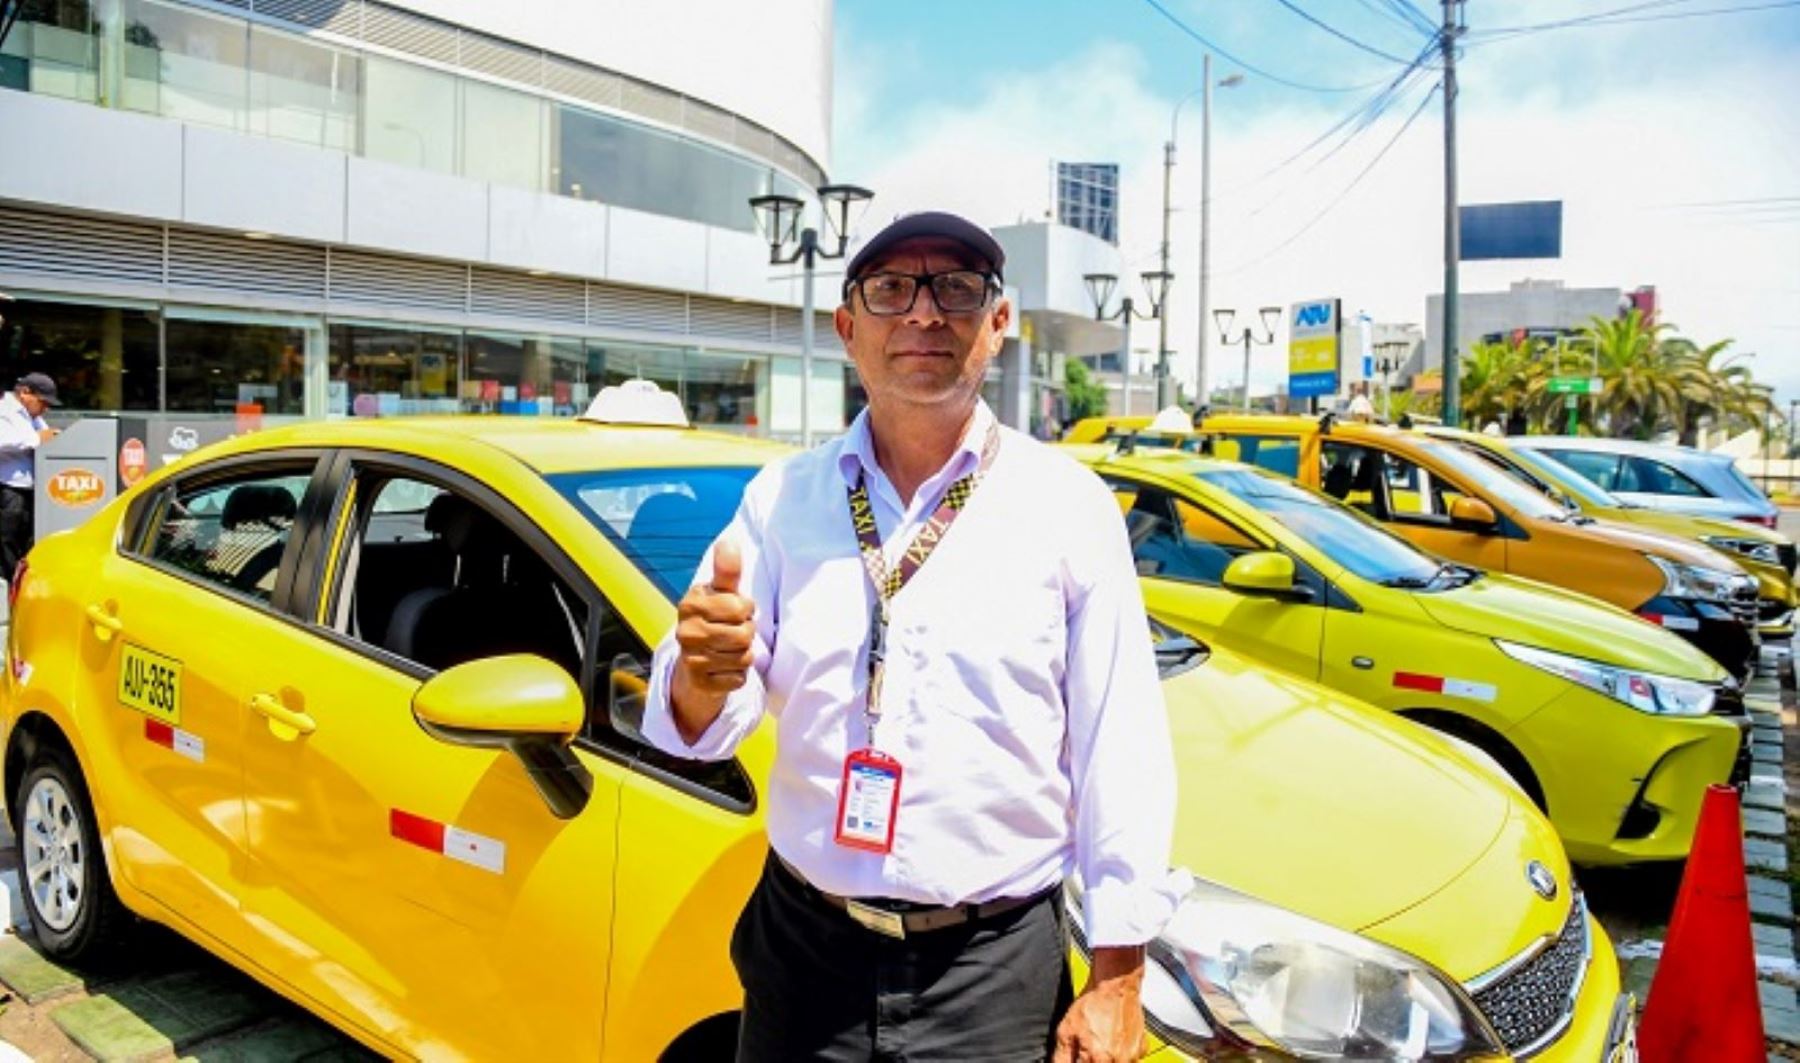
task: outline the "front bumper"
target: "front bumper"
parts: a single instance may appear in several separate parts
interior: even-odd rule
[[[1753,608],[1742,615],[1725,605],[1706,601],[1659,596],[1646,602],[1635,610],[1639,617],[1673,632],[1705,652],[1741,682],[1752,674],[1760,656],[1760,642]]]
[[[1765,597],[1758,600],[1758,633],[1762,640],[1767,641],[1785,640],[1795,635],[1795,609],[1792,603],[1785,599]]]
[[[1544,791],[1550,817],[1572,862],[1593,866],[1685,859],[1691,844],[1706,786],[1731,781],[1740,771],[1740,755],[1745,747],[1745,733],[1737,716],[1672,717],[1647,714],[1585,689],[1571,688],[1505,734],[1531,764]],[[1730,691],[1721,694],[1721,711],[1742,712]]]

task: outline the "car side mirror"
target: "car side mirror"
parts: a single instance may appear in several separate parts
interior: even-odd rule
[[[1222,581],[1226,588],[1248,595],[1298,600],[1311,600],[1312,590],[1295,584],[1296,569],[1292,556],[1274,551],[1258,551],[1241,555],[1230,562],[1223,574]]]
[[[1492,532],[1498,524],[1498,518],[1492,507],[1483,500],[1465,495],[1455,498],[1451,503],[1450,516],[1453,523],[1476,531]]]
[[[413,697],[413,714],[423,730],[441,742],[475,748],[504,749],[516,756],[553,814],[567,820],[583,810],[593,790],[592,776],[568,748],[585,721],[585,704],[579,687],[561,666],[536,655],[516,654],[475,660],[444,670],[422,684]]]

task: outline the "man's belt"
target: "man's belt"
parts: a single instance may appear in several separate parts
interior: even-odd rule
[[[943,907],[920,907],[899,911],[868,902],[829,893],[814,886],[795,868],[776,853],[775,859],[780,869],[806,891],[828,905],[845,913],[853,920],[867,929],[896,939],[987,919],[1036,903],[1055,892],[1058,887],[1051,887],[1029,896],[1000,898],[984,902]]]

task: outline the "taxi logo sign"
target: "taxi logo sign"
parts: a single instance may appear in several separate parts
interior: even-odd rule
[[[1294,323],[1300,327],[1329,325],[1333,316],[1333,306],[1331,302],[1300,303],[1295,306]]]
[[[50,478],[46,486],[46,492],[52,501],[67,507],[78,508],[87,506],[101,499],[104,494],[104,483],[98,474],[82,468],[71,468],[59,472]]]

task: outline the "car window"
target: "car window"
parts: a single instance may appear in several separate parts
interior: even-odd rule
[[[1358,445],[1327,441],[1321,449],[1321,488],[1324,494],[1358,510],[1379,517],[1386,517],[1386,504],[1380,480],[1382,463],[1380,455],[1372,449]]]
[[[1625,457],[1621,468],[1619,490],[1630,492],[1688,497],[1711,497],[1710,492],[1685,474],[1665,463],[1631,454]]]
[[[706,550],[734,516],[745,488],[757,470],[751,467],[703,467],[695,468],[631,469],[554,474],[548,477],[549,483],[597,526],[673,602],[688,590]]]
[[[581,682],[587,613],[585,601],[557,576],[549,563],[501,519],[473,499],[431,481],[368,469],[358,476],[356,497],[362,500],[349,549],[345,551],[332,625],[342,634],[434,671],[475,660],[504,654],[529,653],[552,660]]]
[[[224,481],[210,479],[199,484],[179,484],[156,518],[144,551],[148,558],[216,586],[266,603],[272,599],[278,573],[314,465],[309,459],[303,466],[291,466],[278,471],[265,470]]]
[[[1199,478],[1250,504],[1331,558],[1335,563],[1365,579],[1379,583],[1415,583],[1431,579],[1440,564],[1367,517],[1327,500],[1325,496],[1269,476],[1243,470],[1198,473]]]
[[[1629,490],[1619,484],[1619,460],[1617,455],[1576,450],[1543,448],[1543,452],[1570,468],[1605,491]]]
[[[1163,490],[1120,480],[1108,480],[1123,510],[1138,575],[1216,585],[1221,582],[1226,568],[1234,558],[1262,547],[1219,517]]]
[[[1762,489],[1732,462],[1723,462],[1722,464],[1728,478],[1740,489],[1742,497],[1747,500],[1765,504],[1769,501]]]
[[[1556,487],[1572,497],[1585,507],[1616,508],[1621,505],[1619,500],[1602,489],[1585,476],[1568,466],[1559,464],[1549,457],[1529,449],[1519,448],[1510,451],[1508,457],[1546,482],[1553,482]]]
[[[1449,519],[1451,503],[1460,496],[1455,487],[1431,471],[1395,454],[1387,453],[1384,457],[1383,466],[1386,476],[1390,513],[1395,517],[1423,518],[1444,522]]]
[[[1565,510],[1524,483],[1465,453],[1456,446],[1439,442],[1420,443],[1420,450],[1431,458],[1432,464],[1442,467],[1460,481],[1462,487],[1487,499],[1497,501],[1525,517],[1552,519],[1562,519]],[[1453,501],[1458,485],[1447,480],[1439,488],[1446,503]],[[1433,473],[1441,480],[1445,480],[1445,472],[1440,471]]]
[[[1300,440],[1293,437],[1242,435],[1232,435],[1215,441],[1212,451],[1213,456],[1223,459],[1237,461],[1258,466],[1291,478],[1297,478],[1299,474]]]

